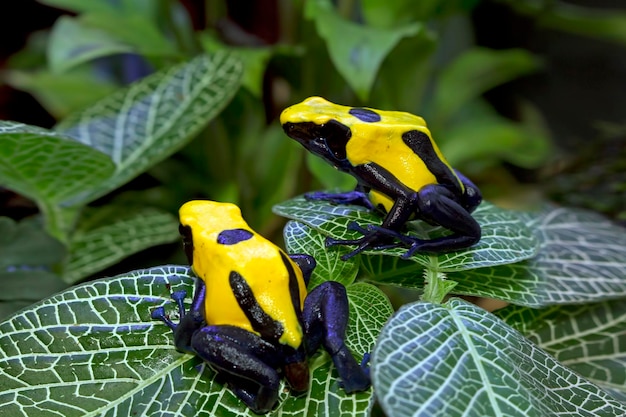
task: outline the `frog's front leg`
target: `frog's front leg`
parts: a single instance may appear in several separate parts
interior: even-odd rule
[[[193,334],[190,346],[197,355],[221,373],[232,390],[247,406],[257,413],[265,413],[271,410],[278,400],[280,377],[276,370],[282,365],[282,354],[276,346],[257,335],[239,327],[225,325],[205,326]]]
[[[340,193],[326,192],[319,191],[315,192],[306,193],[304,197],[308,200],[319,201],[327,201],[336,204],[346,205],[348,204],[359,205],[367,208],[371,210],[375,208],[368,197],[367,190],[358,184],[354,191]]]
[[[204,318],[202,312],[206,290],[204,283],[201,279],[196,279],[196,285],[190,311],[186,313],[183,302],[186,296],[186,291],[177,291],[172,293],[171,298],[177,303],[180,320],[178,324],[173,323],[165,313],[165,309],[161,307],[154,309],[151,314],[152,319],[163,321],[174,332],[174,342],[177,350],[185,352],[193,352],[190,345],[193,333],[204,325]]]
[[[330,355],[341,378],[343,387],[346,392],[351,393],[366,390],[370,385],[369,373],[367,367],[359,364],[354,358],[345,343],[345,334],[348,322],[349,306],[345,287],[338,282],[327,281],[313,289],[307,296],[304,303],[303,316],[307,351],[310,355],[315,352],[321,344]]]

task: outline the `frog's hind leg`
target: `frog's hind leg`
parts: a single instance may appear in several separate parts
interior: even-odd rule
[[[469,211],[456,201],[445,187],[438,185],[429,185],[419,190],[418,209],[420,218],[432,224],[436,224],[453,232],[452,234],[429,240],[422,240],[416,239],[404,257],[408,257],[417,251],[436,253],[449,252],[466,248],[478,242],[481,237],[481,228],[477,221],[472,217]],[[405,240],[412,238],[405,236]]]
[[[321,344],[330,355],[339,373],[345,391],[349,393],[366,390],[370,385],[369,373],[367,367],[358,363],[354,358],[345,343],[345,334],[348,322],[349,306],[345,287],[339,283],[331,281],[327,281],[313,289],[305,299],[303,311],[303,318],[306,337],[306,347],[309,354],[315,352]]]
[[[280,377],[276,369],[282,365],[282,359],[281,352],[272,344],[264,340],[259,336],[244,329],[232,326],[221,325],[217,326],[207,326],[195,332],[191,340],[191,345],[194,352],[222,374],[235,394],[250,408],[257,413],[264,413],[270,411],[277,402],[280,381]]]

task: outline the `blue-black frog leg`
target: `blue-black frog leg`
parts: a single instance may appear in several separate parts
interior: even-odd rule
[[[239,327],[223,325],[206,326],[195,332],[191,340],[191,347],[196,354],[218,371],[234,393],[250,408],[255,412],[260,414],[270,411],[278,401],[278,394],[281,377],[277,370],[282,366],[283,356],[280,348],[274,344],[253,333]]]
[[[195,331],[205,325],[204,314],[203,316],[206,288],[202,279],[196,278],[196,283],[193,300],[190,308],[188,312],[185,311],[183,302],[187,294],[184,290],[172,292],[171,297],[177,304],[180,319],[178,324],[173,323],[170,318],[166,315],[164,307],[159,307],[153,310],[151,314],[152,319],[163,321],[174,332],[174,342],[177,350],[185,352],[192,352],[190,345],[191,338]]]
[[[316,266],[315,258],[307,254],[290,254],[289,258],[297,264],[300,268],[302,272],[304,281],[307,286],[310,280],[312,273]]]
[[[365,207],[371,210],[375,209],[368,196],[367,192],[363,186],[357,185],[356,189],[352,191],[339,193],[318,191],[314,192],[305,193],[305,199],[316,201],[327,201],[335,204],[346,205],[351,204]]]
[[[464,190],[449,185],[435,184],[428,185],[416,192],[399,183],[392,174],[376,164],[370,163],[354,168],[360,170],[359,175],[366,180],[377,180],[379,190],[396,201],[380,226],[369,226],[365,229],[353,224],[351,228],[365,234],[362,238],[350,240],[336,240],[328,237],[326,245],[357,245],[356,249],[341,258],[345,260],[367,249],[378,249],[396,247],[401,244],[409,248],[403,257],[409,257],[417,251],[432,253],[440,253],[462,249],[477,243],[481,236],[480,226],[470,214],[482,201],[480,191],[471,181],[457,171],[456,173],[463,184]],[[402,234],[400,230],[414,212],[421,219],[429,223],[441,226],[453,232],[451,235],[429,240],[420,239]],[[398,243],[392,243],[395,238]]]
[[[470,213],[474,211],[482,202],[482,195],[478,187],[470,180],[467,177],[457,170],[455,170],[457,176],[464,185],[464,190],[462,202],[462,206]]]
[[[321,344],[330,355],[342,380],[342,384],[346,392],[351,393],[366,390],[370,387],[370,381],[368,369],[365,365],[361,366],[354,358],[345,343],[345,334],[348,323],[349,306],[345,287],[340,283],[332,281],[327,281],[314,288],[305,299],[303,311],[303,319],[306,338],[306,349],[309,354],[314,353]]]

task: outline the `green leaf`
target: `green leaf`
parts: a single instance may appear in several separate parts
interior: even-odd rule
[[[289,253],[307,254],[315,258],[317,265],[313,272],[310,282],[308,286],[310,289],[326,281],[337,281],[347,286],[355,280],[359,267],[358,261],[353,258],[346,261],[341,261],[340,256],[348,252],[347,249],[336,251],[327,251],[325,245],[325,236],[302,223],[294,221],[289,221],[284,228],[283,234],[286,248]]]
[[[610,392],[622,401],[626,400],[626,304],[623,299],[604,302],[569,306],[552,306],[541,310],[518,306],[509,306],[496,312],[496,315],[521,332],[533,342],[552,355],[561,363]]]
[[[549,139],[543,134],[534,131],[520,124],[512,122],[498,116],[490,115],[483,117],[478,117],[467,122],[458,124],[454,128],[446,130],[441,145],[441,150],[451,164],[456,166],[490,158],[503,159],[518,166],[530,169],[538,167],[549,156],[551,149]]]
[[[89,275],[108,267],[129,256],[144,249],[157,245],[175,241],[179,238],[178,229],[178,219],[170,213],[148,207],[133,208],[111,205],[100,208],[90,208],[82,219],[72,237],[69,249],[70,253],[65,268],[63,279],[69,283],[73,283]]]
[[[9,71],[5,73],[5,81],[13,87],[26,91],[35,97],[40,104],[57,119],[61,119],[71,112],[84,108],[96,101],[112,93],[118,87],[113,84],[97,78],[89,72],[79,68],[61,74],[45,71],[32,72],[20,71]]]
[[[534,258],[515,264],[477,269],[461,273],[451,272],[447,277],[458,282],[455,291],[459,293],[500,299],[527,306],[537,307],[555,304],[589,302],[626,297],[626,251],[626,231],[600,215],[582,210],[563,208],[549,208],[539,213],[526,215],[528,226],[535,230],[540,243],[540,250]]]
[[[607,393],[564,366],[495,316],[462,300],[454,299],[444,305],[417,303],[402,307],[383,329],[372,357],[373,382],[379,402],[386,414],[394,417],[413,416],[524,416],[554,416],[625,415],[626,406],[610,397]]]
[[[114,166],[110,158],[105,154],[84,144],[76,142],[66,135],[36,127],[14,122],[0,121],[0,181],[7,187],[34,200],[45,215],[48,229],[51,235],[64,243],[67,239],[67,234],[73,224],[77,210],[71,208],[71,201],[80,194],[96,186],[114,173]]]
[[[116,164],[117,170],[110,178],[79,197],[76,202],[88,203],[125,183],[158,162],[166,158],[186,144],[208,124],[226,105],[237,91],[241,74],[241,63],[227,53],[217,53],[211,56],[201,55],[187,63],[177,65],[147,77],[105,98],[84,111],[69,116],[56,127],[58,131],[109,155]]]
[[[520,261],[534,256],[537,250],[537,241],[530,230],[517,213],[498,208],[490,203],[484,202],[472,215],[482,227],[482,237],[479,243],[470,248],[455,252],[437,255],[418,253],[413,255],[409,259],[431,270],[440,272],[461,271],[493,265],[507,264]],[[322,201],[310,201],[301,196],[274,206],[274,213],[301,222],[325,235],[337,239],[353,239],[361,236],[356,232],[348,230],[348,224],[354,220],[363,227],[382,224],[382,219],[378,214],[360,206],[350,205],[335,205]],[[430,226],[420,220],[408,223],[409,235],[421,238],[431,238],[443,235],[444,230]],[[368,250],[364,254],[401,256],[407,251],[403,247],[383,250]]]
[[[175,315],[176,308],[169,296],[169,291],[186,290],[190,297],[193,290],[193,281],[188,268],[179,266],[163,266],[90,282],[56,295],[11,317],[0,325],[0,415],[35,417],[53,415],[126,415],[255,416],[226,387],[216,380],[216,373],[193,355],[179,353],[174,349],[172,331],[162,323],[149,318],[152,309],[165,304],[170,315]],[[307,395],[295,397],[281,387],[280,406],[268,416],[305,415],[366,415],[373,401],[372,390],[349,396],[341,389],[328,355],[318,354],[311,362],[313,380],[311,389]],[[368,287],[357,286],[349,295],[351,304],[360,306],[366,301],[382,307],[385,303],[380,294]],[[385,323],[382,314],[361,317],[362,308],[354,310],[350,322],[378,329]],[[357,348],[374,345],[375,331],[369,336],[359,328],[348,331],[359,340],[347,342],[350,347]]]
[[[348,329],[346,341],[347,346],[358,356],[362,356],[363,353],[370,353],[374,348],[374,343],[380,334],[385,324],[394,312],[392,305],[386,295],[377,287],[367,283],[359,282],[347,286],[347,292],[350,305],[350,323]]]
[[[98,29],[113,37],[114,39],[130,46],[136,53],[147,56],[178,58],[182,58],[182,52],[178,50],[174,45],[158,28],[149,15],[134,13],[120,14],[118,10],[117,11],[104,12],[84,14],[80,18],[80,22],[89,28]]]
[[[62,16],[55,23],[52,29],[48,46],[48,61],[51,71],[55,73],[61,73],[71,68],[96,58],[114,54],[135,52],[132,46],[125,43],[102,30],[90,27],[74,17]]]
[[[68,286],[53,272],[54,266],[60,263],[65,253],[65,249],[59,242],[48,235],[34,221],[24,220],[18,223],[8,217],[0,217],[0,279],[0,319],[11,313],[31,303],[52,295]]]
[[[257,98],[262,98],[263,82],[268,62],[277,48],[284,49],[279,47],[270,46],[264,47],[238,47],[228,46],[222,43],[214,33],[207,31],[203,31],[198,34],[199,40],[204,51],[208,53],[214,53],[218,51],[229,50],[235,54],[242,62],[244,69],[242,79],[242,85],[246,88]]]
[[[423,27],[416,23],[390,29],[384,29],[362,26],[342,19],[336,12],[332,4],[327,0],[306,1],[305,10],[306,17],[314,21],[318,34],[325,40],[332,61],[338,71],[352,88],[362,101],[367,101],[379,68],[386,56],[402,38],[416,35]]]
[[[388,2],[377,0],[361,0],[363,15],[366,21],[373,26],[380,27],[390,28],[398,25],[407,24],[413,21],[422,21],[433,15],[441,0],[428,0],[417,2],[413,0],[397,0],[392,2]]]
[[[65,253],[65,250],[62,244],[45,233],[36,221],[23,220],[18,223],[7,217],[0,217],[0,252],[2,255],[0,258],[0,274],[8,269],[17,268],[21,266],[50,268],[57,263],[61,261]]]
[[[492,88],[519,77],[535,71],[538,67],[538,61],[528,52],[520,49],[500,50],[491,50],[483,48],[473,48],[462,54],[440,72],[436,88],[432,113],[433,117],[432,126],[445,126],[458,110],[462,109],[466,104]]]
[[[84,0],[38,0],[38,2],[57,8],[78,12],[108,12],[114,10],[116,10],[115,3],[107,0],[94,0],[85,2]]]
[[[552,1],[548,8],[541,2],[521,1],[506,1],[515,11],[532,16],[534,22],[541,26],[576,34],[625,44],[626,40],[626,13],[621,9],[617,8],[617,2],[614,9],[602,7],[586,7],[561,1]]]

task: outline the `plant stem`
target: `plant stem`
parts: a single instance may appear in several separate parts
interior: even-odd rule
[[[426,283],[424,287],[424,292],[421,298],[424,301],[437,304],[441,304],[445,298],[456,285],[456,282],[447,280],[445,273],[437,271],[433,269],[427,268],[424,273]]]

